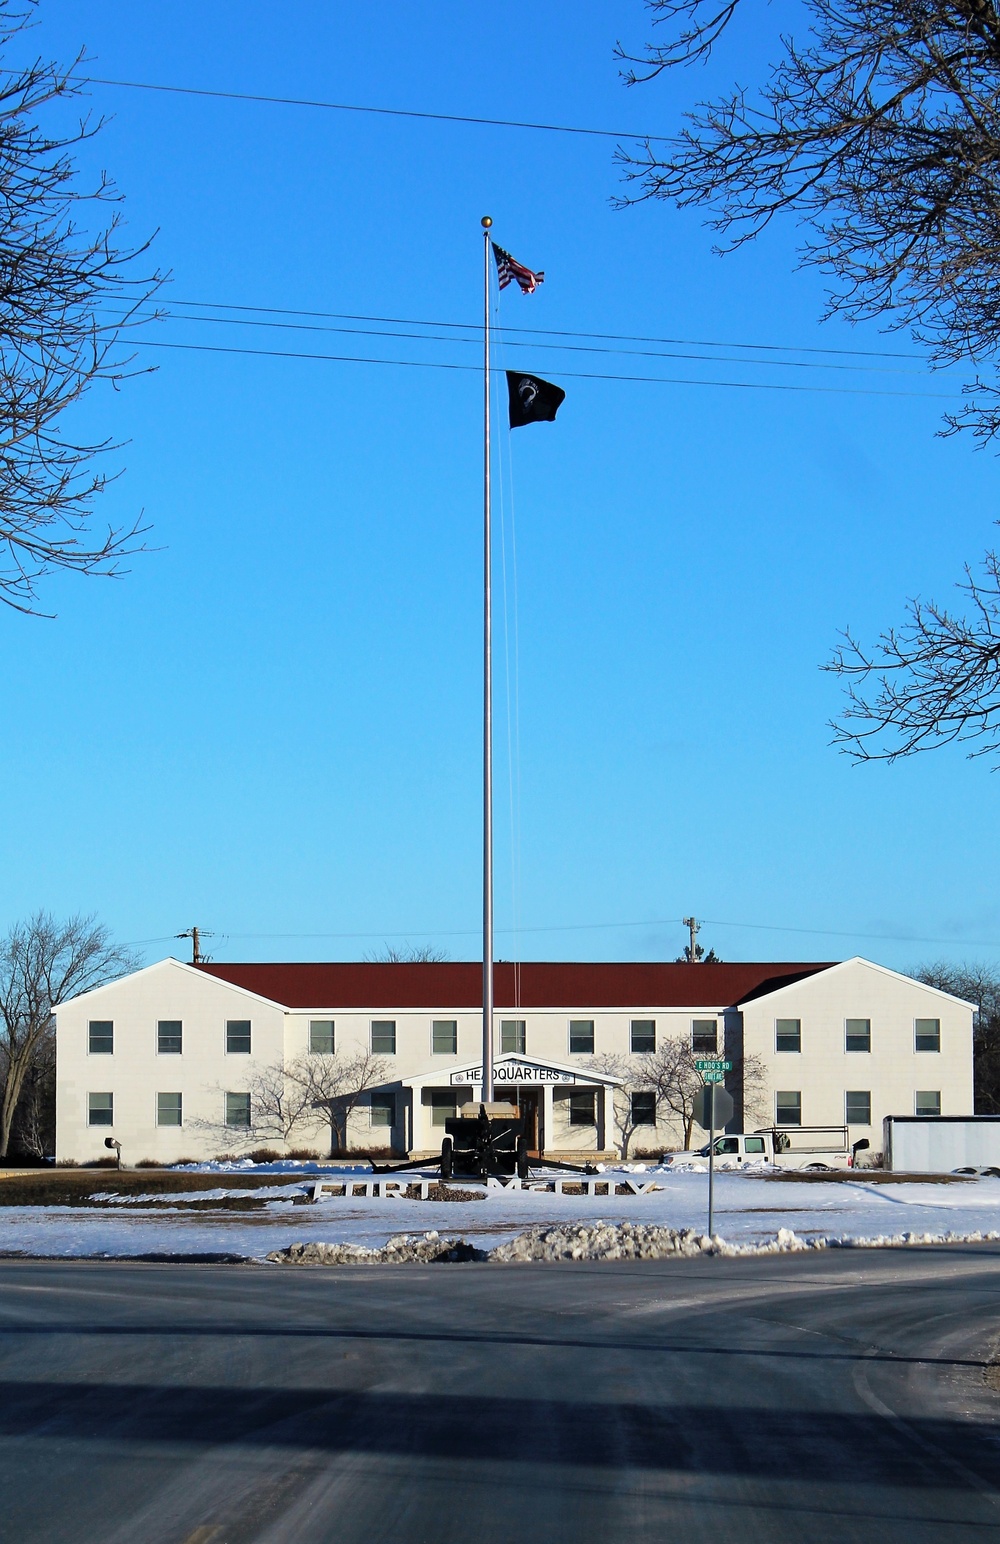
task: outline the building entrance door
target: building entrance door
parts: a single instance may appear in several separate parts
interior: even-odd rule
[[[541,1131],[541,1091],[536,1088],[516,1087],[516,1096],[520,1115],[523,1121],[523,1132],[526,1137],[529,1156],[533,1158],[541,1157],[541,1143],[543,1139]]]

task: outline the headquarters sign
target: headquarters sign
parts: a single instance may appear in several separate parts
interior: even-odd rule
[[[495,1063],[493,1073],[495,1084],[511,1083],[540,1085],[575,1084],[576,1078],[573,1072],[524,1060],[502,1060]],[[454,1072],[450,1076],[451,1085],[464,1085],[482,1083],[484,1069],[480,1066]]]

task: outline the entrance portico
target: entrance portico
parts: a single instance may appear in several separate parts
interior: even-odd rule
[[[617,1149],[613,1096],[622,1079],[595,1070],[552,1061],[539,1061],[520,1053],[509,1052],[498,1055],[494,1063],[494,1098],[517,1104],[524,1120],[530,1153],[534,1156],[615,1154]],[[410,1153],[433,1153],[439,1151],[446,1117],[464,1104],[482,1100],[483,1065],[466,1063],[432,1070],[401,1080],[404,1089],[411,1089]]]

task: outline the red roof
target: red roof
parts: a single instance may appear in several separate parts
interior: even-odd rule
[[[723,1009],[829,968],[832,962],[818,963],[600,963],[499,962],[494,967],[495,999],[498,1008],[680,1008]],[[362,963],[209,963],[196,968],[292,1009],[436,1009],[473,1010],[482,1004],[482,965],[477,962]]]

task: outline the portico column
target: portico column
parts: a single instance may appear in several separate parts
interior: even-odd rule
[[[554,1109],[553,1088],[551,1084],[545,1082],[542,1087],[543,1118],[542,1122],[543,1128],[541,1136],[542,1151],[552,1150],[553,1146],[554,1124]]]

